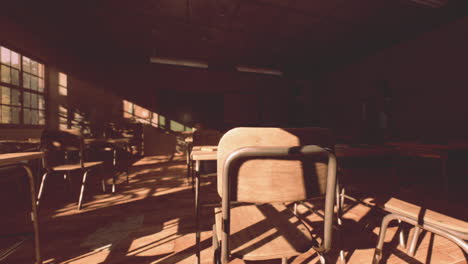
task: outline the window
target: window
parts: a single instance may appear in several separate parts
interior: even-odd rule
[[[67,79],[68,79],[66,74],[59,72],[58,75],[58,85],[59,95],[66,96],[67,96],[68,92],[68,84]]]
[[[123,100],[123,114],[124,118],[132,119],[140,123],[149,124],[155,127],[159,127],[164,128],[165,124],[165,122],[164,117],[160,115],[126,100]]]
[[[180,132],[185,130],[185,129],[184,125],[173,120],[170,120],[170,128],[173,132],[174,131]]]
[[[149,124],[153,126],[165,129],[166,127],[166,120],[165,116],[158,114],[135,104],[126,100],[123,100],[123,114],[124,118],[132,119],[140,123]],[[173,131],[178,131],[176,132],[185,131],[190,131],[193,129],[173,120],[168,120],[169,129]]]
[[[0,102],[0,124],[33,125],[45,125],[45,101],[44,97],[45,85],[44,79],[45,73],[44,65],[38,62],[0,45],[0,93],[1,97]]]

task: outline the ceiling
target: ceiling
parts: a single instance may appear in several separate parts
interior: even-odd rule
[[[149,56],[157,56],[209,62],[210,69],[230,69],[237,64],[274,68],[293,74],[301,74],[312,71],[328,69],[415,36],[468,14],[467,0],[447,0],[447,4],[439,8],[432,8],[407,0],[137,0],[92,0],[70,1],[57,0],[41,1],[14,0],[2,4],[3,13],[35,30],[45,32],[66,51],[86,61],[96,63],[115,63],[119,62],[149,64]]]

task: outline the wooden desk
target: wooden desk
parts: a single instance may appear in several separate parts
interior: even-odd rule
[[[433,144],[414,142],[389,142],[385,145],[394,146],[398,151],[398,155],[401,157],[410,157],[425,158],[436,159],[440,160],[441,167],[441,171],[439,180],[442,192],[445,194],[449,194],[449,185],[450,181],[448,173],[448,166],[450,154],[456,151],[468,151],[468,142],[450,142],[446,144]]]
[[[357,144],[335,144],[335,154],[337,158],[343,158],[366,157],[373,157],[377,156],[381,157],[386,156],[392,156],[397,155],[398,151],[395,147],[391,146],[379,145]]]
[[[217,146],[194,146],[190,154],[190,160],[195,162],[194,170],[195,182],[195,213],[196,221],[195,219],[196,231],[196,248],[197,246],[196,252],[197,264],[200,264],[200,251],[201,253],[200,244],[200,230],[199,226],[200,210],[199,187],[200,189],[200,165],[202,161],[217,161]]]
[[[30,189],[31,201],[32,209],[31,216],[33,224],[34,232],[34,237],[36,260],[36,264],[40,264],[42,263],[40,251],[39,226],[37,214],[36,199],[36,194],[35,190],[34,177],[30,168],[27,164],[21,162],[42,158],[45,154],[42,152],[23,152],[21,153],[12,153],[0,154],[0,167],[12,167],[16,166],[21,167],[26,171],[29,181]]]

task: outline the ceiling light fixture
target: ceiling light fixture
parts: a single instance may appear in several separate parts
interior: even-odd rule
[[[240,72],[256,73],[261,74],[274,75],[278,76],[282,76],[283,74],[283,72],[278,70],[272,69],[255,67],[245,66],[236,66],[236,70]]]
[[[151,63],[180,66],[190,67],[201,68],[208,68],[208,64],[204,62],[176,59],[157,57],[151,57],[150,60]]]
[[[433,8],[439,8],[447,4],[448,0],[410,0],[410,1],[420,5],[422,5]]]

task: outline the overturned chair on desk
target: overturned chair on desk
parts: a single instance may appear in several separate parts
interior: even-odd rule
[[[47,177],[52,174],[59,173],[63,175],[65,180],[71,181],[71,172],[82,172],[82,181],[78,203],[78,210],[82,209],[82,204],[86,182],[89,171],[102,165],[103,161],[85,162],[84,151],[84,141],[79,131],[71,130],[64,131],[54,130],[46,130],[42,132],[41,141],[41,150],[45,153],[45,157],[43,159],[43,165],[45,172],[42,178],[37,199],[37,205],[39,206],[44,190]],[[105,191],[105,186],[104,177],[101,180],[103,191]],[[77,155],[76,160],[71,157],[75,155]]]
[[[468,255],[468,222],[458,219],[433,211],[428,208],[414,204],[395,198],[391,198],[383,205],[383,209],[389,213],[383,218],[379,235],[378,243],[375,250],[373,258],[373,264],[382,263],[382,255],[386,232],[390,222],[397,220],[400,222],[404,222],[414,226],[413,236],[412,237],[407,248],[407,255],[414,256],[419,235],[423,229],[443,237],[451,241],[460,247],[464,252],[466,258]]]
[[[312,128],[292,129],[268,128],[235,128],[226,133],[218,145],[217,172],[217,190],[222,199],[222,207],[215,209],[215,223],[213,227],[214,262],[225,264],[235,257],[247,260],[281,259],[284,264],[290,258],[312,249],[319,255],[321,263],[326,263],[325,254],[331,249],[336,189],[336,160],[332,151],[333,141],[327,129]],[[324,206],[324,225],[321,244],[314,239],[309,228],[290,206],[300,201],[310,204]],[[323,197],[316,200],[309,199]]]

